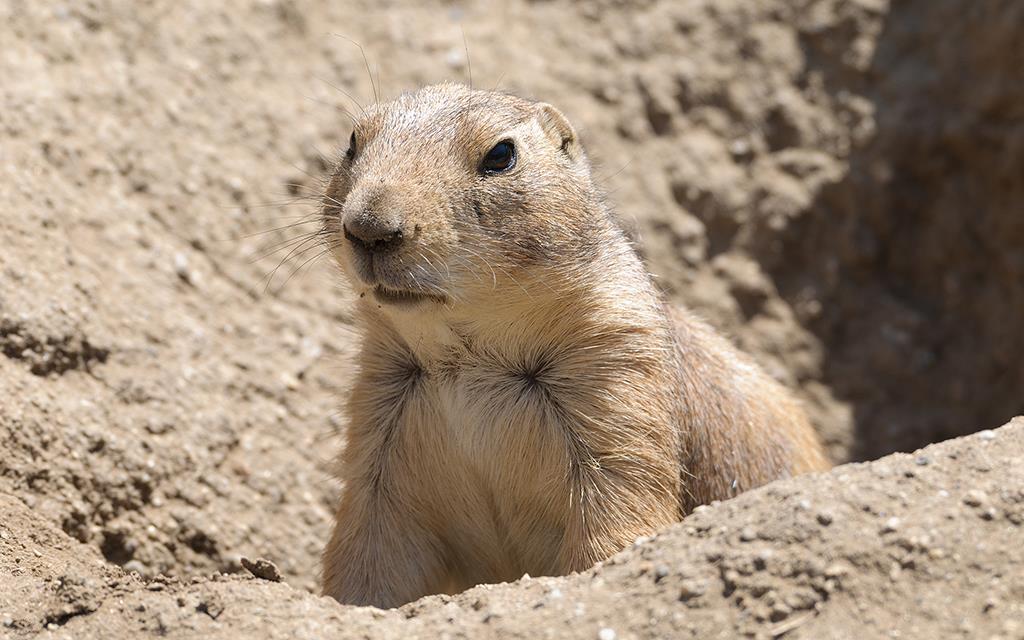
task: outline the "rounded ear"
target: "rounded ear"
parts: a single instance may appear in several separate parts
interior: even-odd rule
[[[555,145],[572,160],[576,160],[579,156],[579,145],[576,133],[566,117],[557,108],[545,103],[539,103],[537,107],[537,118],[542,129]]]

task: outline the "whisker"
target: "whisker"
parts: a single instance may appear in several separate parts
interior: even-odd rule
[[[307,265],[329,253],[333,248],[329,246],[324,250],[305,261],[299,267],[292,271],[282,284],[276,291],[280,293],[283,289],[292,278]]]
[[[311,204],[316,202],[320,199],[312,196],[301,196],[299,197],[277,201],[268,201],[242,205],[236,204],[213,203],[217,208],[232,210],[259,209],[295,206],[301,204]]]
[[[497,81],[491,90],[496,92],[506,74],[506,71],[502,71]]]
[[[317,233],[305,239],[291,250],[265,278],[267,281],[265,291],[269,289],[269,286],[279,269],[293,257],[300,257],[313,248],[320,244],[321,235]],[[309,244],[313,241],[312,245]]]
[[[340,207],[344,207],[344,203],[326,194],[323,194],[322,198],[325,198],[329,200],[333,203]]]
[[[296,221],[285,225],[267,229],[234,237],[233,239],[238,240],[248,239],[275,232],[279,232],[309,224],[314,224],[318,222],[317,218],[308,215]]]
[[[352,121],[353,125],[357,124],[358,119],[346,108],[340,105],[312,96],[305,94],[301,94],[304,98],[311,101],[334,109],[341,112],[345,115]]]
[[[317,182],[322,183],[315,189],[306,184],[289,182],[282,183],[282,185],[290,189],[294,189],[297,191],[304,189],[310,189],[309,196],[312,197],[318,197],[321,189],[326,186],[322,177],[317,179]],[[291,194],[295,196],[299,194]]]
[[[367,115],[363,107],[350,93],[326,79],[319,76],[314,75],[315,78],[341,93],[355,103],[359,108],[363,116]]]
[[[377,89],[377,84],[375,83],[365,51],[359,43],[353,39],[338,33],[333,33],[334,37],[339,37],[348,41],[356,46],[359,50],[363,59],[366,70],[373,89],[375,106],[379,104],[379,97]]]
[[[469,79],[469,87],[472,91],[473,87],[473,79],[471,61],[468,47],[468,43],[464,29],[460,24],[460,29],[462,33],[463,40],[467,63],[467,68]]]
[[[265,247],[261,249],[264,253],[250,260],[250,264],[254,264],[267,258],[281,251],[292,248],[292,252],[285,256],[282,260],[283,263],[290,258],[293,252],[298,251],[311,240],[316,238],[320,234],[319,230],[292,238],[288,238],[282,242],[273,244],[269,247]]]

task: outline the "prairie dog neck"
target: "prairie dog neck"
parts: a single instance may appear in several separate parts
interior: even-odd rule
[[[526,352],[546,347],[554,348],[567,340],[578,341],[581,332],[619,329],[629,326],[649,328],[660,313],[660,299],[650,282],[639,259],[618,231],[610,231],[610,238],[592,260],[564,264],[556,269],[516,274],[494,274],[490,291],[478,291],[474,297],[448,305],[407,309],[384,307],[368,296],[361,299],[359,307],[364,318],[363,327],[369,336],[380,331],[393,332],[415,357],[419,365],[429,370],[442,361],[448,366],[468,348],[480,348],[517,361]]]

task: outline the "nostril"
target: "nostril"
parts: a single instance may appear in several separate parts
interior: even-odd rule
[[[394,249],[402,242],[403,236],[402,232],[399,229],[385,234],[373,241],[369,248],[374,251],[386,251]]]
[[[402,242],[403,238],[403,232],[400,230],[396,230],[387,237],[384,241],[385,246],[392,247],[396,247]]]
[[[365,244],[363,240],[358,237],[351,232],[347,224],[343,224],[343,234],[346,239],[353,244],[361,247]]]
[[[399,229],[363,228],[357,225],[353,229],[344,223],[343,228],[344,237],[354,245],[368,251],[375,252],[383,252],[395,249],[402,243],[404,236],[403,232]]]

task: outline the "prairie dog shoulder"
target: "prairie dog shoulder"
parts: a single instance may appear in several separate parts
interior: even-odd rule
[[[567,119],[553,106],[507,95],[450,84],[428,87],[372,108],[357,122],[348,149],[332,177],[324,199],[323,231],[343,272],[360,297],[357,303],[362,339],[355,386],[346,404],[350,430],[338,471],[346,486],[323,562],[324,592],[344,602],[392,607],[425,594],[530,575],[561,574],[585,568],[702,504],[786,476],[828,465],[804,414],[787,392],[700,320],[665,306],[643,266],[594,188],[586,155]]]

